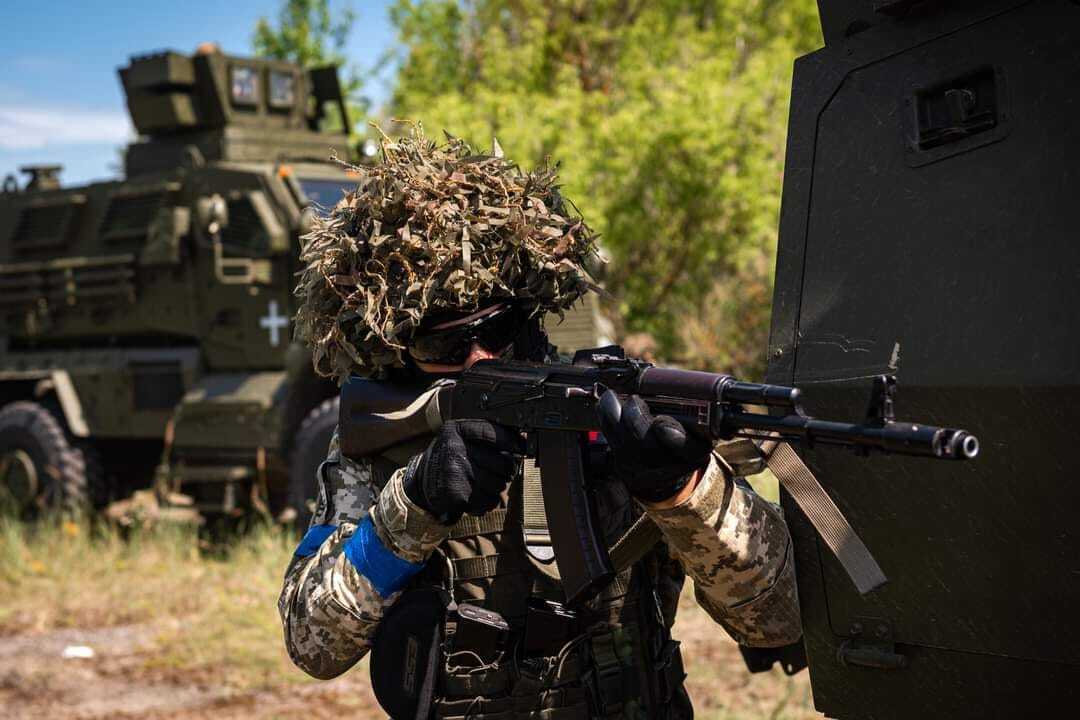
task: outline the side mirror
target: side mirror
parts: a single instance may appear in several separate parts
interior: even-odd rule
[[[227,203],[221,195],[216,193],[208,197],[200,197],[196,203],[196,217],[200,227],[207,231],[211,235],[215,235],[228,225],[229,220]]]

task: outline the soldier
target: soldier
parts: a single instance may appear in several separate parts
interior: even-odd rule
[[[694,579],[696,598],[709,615],[742,645],[772,647],[793,643],[801,634],[790,537],[779,511],[733,474],[724,460],[668,416],[653,416],[639,397],[626,400],[620,418],[600,417],[614,468],[591,470],[597,517],[611,545],[644,514],[658,526],[662,537],[595,597],[576,608],[563,607],[556,566],[531,550],[522,536],[528,483],[521,459],[522,440],[514,431],[479,420],[450,420],[412,456],[344,457],[335,436],[318,476],[319,498],[312,522],[287,570],[279,604],[288,652],[297,665],[316,678],[333,678],[356,664],[376,642],[394,643],[387,628],[397,609],[426,588],[441,588],[451,606],[439,631],[432,708],[421,715],[442,718],[692,718],[677,644],[669,635],[686,573]],[[418,135],[383,145],[383,159],[309,236],[297,328],[315,347],[315,368],[325,374],[363,373],[395,383],[426,383],[453,375],[483,358],[551,359],[541,323],[542,312],[563,310],[590,286],[584,269],[595,239],[557,194],[554,171],[544,168],[527,175],[503,159],[497,145],[490,156],[478,156],[456,139],[439,148]],[[485,607],[507,623],[485,635],[453,611],[469,605]]]

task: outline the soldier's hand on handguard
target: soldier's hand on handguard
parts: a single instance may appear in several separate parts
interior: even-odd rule
[[[465,513],[480,515],[493,509],[498,505],[501,493],[510,480],[518,462],[516,455],[524,454],[524,442],[520,435],[509,428],[480,419],[461,419],[446,422],[424,452],[414,457],[408,464],[403,484],[406,495],[418,506],[434,515],[443,524],[452,525]]]
[[[615,472],[635,498],[650,504],[663,503],[677,496],[686,488],[694,473],[707,465],[712,447],[707,441],[691,434],[675,419],[665,415],[653,416],[644,400],[635,394],[622,404],[613,391],[608,390],[599,402],[599,415],[602,431],[610,446],[614,457]]]

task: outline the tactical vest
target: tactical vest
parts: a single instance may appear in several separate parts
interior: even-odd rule
[[[559,604],[564,598],[555,564],[541,543],[535,544],[538,527],[528,493],[536,491],[532,473],[519,471],[504,493],[500,507],[481,517],[464,515],[407,590],[442,586],[457,606],[474,606],[497,612],[510,626],[500,637],[477,640],[473,626],[451,618],[445,625],[446,652],[437,687],[433,717],[443,720],[582,720],[610,718],[682,720],[694,716],[683,683],[685,677],[678,644],[669,635],[684,578],[682,570],[661,540],[570,618]],[[599,480],[593,484],[594,507],[609,548],[625,535],[642,513],[619,480]],[[408,455],[421,450],[423,443],[409,444],[377,460],[383,471],[376,476],[388,477]]]

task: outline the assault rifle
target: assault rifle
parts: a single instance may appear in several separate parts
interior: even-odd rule
[[[978,438],[966,431],[894,420],[891,410],[895,378],[879,377],[870,419],[862,424],[815,419],[803,413],[799,388],[739,381],[727,375],[658,367],[623,356],[621,348],[613,346],[578,353],[573,362],[545,364],[483,360],[462,372],[455,381],[442,381],[417,394],[386,383],[355,378],[343,385],[339,430],[344,455],[358,457],[378,454],[391,447],[429,435],[449,419],[482,418],[526,432],[527,456],[536,458],[552,546],[569,604],[588,597],[611,580],[614,569],[593,517],[582,459],[584,432],[599,430],[598,405],[613,400],[607,389],[619,396],[640,395],[653,413],[671,415],[691,431],[712,440],[743,438],[851,446],[865,453],[872,451],[955,460],[973,459],[979,452]],[[748,410],[746,406],[766,407],[767,412]]]

